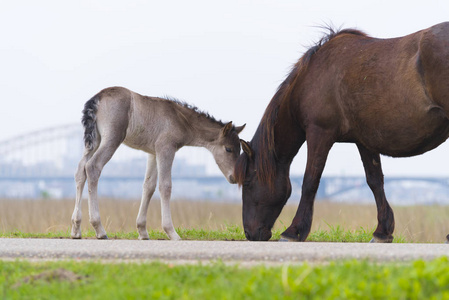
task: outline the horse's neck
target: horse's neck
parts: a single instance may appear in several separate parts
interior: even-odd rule
[[[305,140],[305,136],[303,133],[303,131],[298,128],[298,125],[292,117],[289,106],[281,106],[278,115],[278,119],[275,126],[274,131],[275,149],[276,155],[278,160],[285,162],[291,162],[296,155]]]

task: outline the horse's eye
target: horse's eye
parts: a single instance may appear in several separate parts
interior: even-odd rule
[[[231,153],[232,153],[232,148],[226,147],[225,148],[226,152]]]

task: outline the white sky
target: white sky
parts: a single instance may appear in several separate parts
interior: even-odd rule
[[[240,1],[234,0],[218,1],[21,1],[0,1],[0,92],[1,98],[0,141],[38,129],[80,121],[83,104],[102,88],[117,85],[124,86],[144,95],[159,96],[169,95],[191,103],[224,121],[232,120],[238,125],[248,123],[241,137],[250,141],[269,101],[291,67],[309,46],[322,37],[321,29],[315,27],[326,23],[360,29],[375,37],[395,37],[411,33],[449,19],[449,1]],[[406,175],[417,176],[432,175],[449,176],[447,160],[449,145],[445,143],[434,151],[413,159],[383,159],[385,175]],[[336,145],[331,152],[324,175],[363,175],[363,169],[355,145]],[[305,161],[305,146],[293,163],[292,173],[302,174]]]

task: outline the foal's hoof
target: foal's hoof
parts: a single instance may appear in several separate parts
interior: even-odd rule
[[[145,230],[143,231],[139,231],[139,235],[138,239],[141,240],[148,240],[150,239],[149,236],[148,232]]]
[[[97,239],[102,240],[108,240],[108,236],[107,235],[103,235],[98,237],[97,238]]]
[[[81,239],[82,235],[81,236],[81,231],[75,232],[76,231],[72,231],[71,234],[71,239]]]
[[[79,226],[74,225],[73,227],[72,225],[71,234],[71,238],[74,239],[81,239],[81,230]]]
[[[393,239],[393,237],[384,239],[376,238],[378,237],[373,237],[370,241],[369,243],[392,243]]]
[[[297,237],[292,237],[281,235],[280,240],[279,238],[279,242],[300,242],[299,237],[295,236]]]

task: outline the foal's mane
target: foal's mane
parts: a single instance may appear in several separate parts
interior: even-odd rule
[[[213,116],[206,112],[201,110],[197,107],[173,97],[166,96],[162,99],[166,100],[175,105],[174,107],[177,113],[185,119],[185,117],[183,113],[178,109],[177,110],[178,106],[181,107],[186,108],[190,111],[196,115],[204,118],[208,120],[212,123],[218,124],[222,127],[226,125],[225,123],[224,123],[220,120],[215,119]],[[192,124],[186,120],[186,121],[190,127]]]
[[[305,53],[292,68],[285,80],[281,83],[272,99],[267,107],[256,132],[250,144],[251,148],[255,151],[254,159],[256,172],[259,182],[267,184],[270,188],[274,189],[274,181],[276,174],[276,162],[277,160],[275,148],[274,129],[277,119],[279,108],[282,102],[288,100],[294,87],[297,83],[298,79],[307,69],[313,56],[320,50],[322,46],[336,37],[345,34],[349,34],[363,36],[368,36],[359,30],[352,29],[336,30],[328,26],[324,28],[330,32],[324,36],[314,45],[308,49]],[[244,152],[236,163],[234,174],[236,180],[239,186],[243,185],[245,178],[249,156]]]

